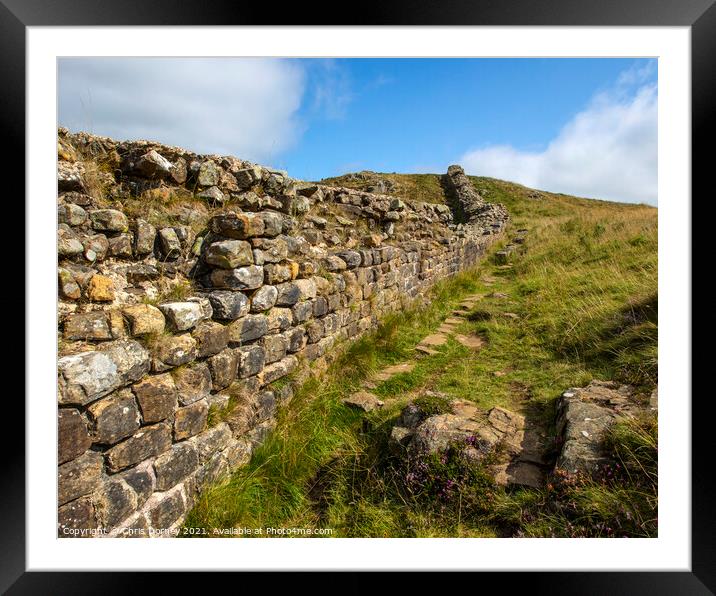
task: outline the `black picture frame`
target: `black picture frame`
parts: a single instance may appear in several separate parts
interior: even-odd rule
[[[692,184],[694,197],[701,189],[705,197],[710,175],[716,100],[716,7],[713,0],[600,0],[528,0],[427,2],[423,0],[364,3],[352,13],[353,23],[339,23],[337,13],[317,4],[295,3],[267,10],[260,6],[227,1],[191,2],[171,0],[0,0],[0,80],[4,84],[0,99],[4,146],[13,148],[4,161],[4,171],[25,172],[25,53],[26,27],[36,26],[287,25],[462,25],[597,26],[691,26],[692,45]],[[716,510],[711,499],[714,493],[711,457],[713,437],[708,409],[711,398],[692,400],[692,572],[574,572],[514,573],[503,586],[513,591],[523,587],[532,592],[592,594],[712,594],[716,589]],[[155,583],[166,590],[170,579],[165,573],[133,573],[25,572],[25,457],[19,437],[4,433],[0,553],[0,590],[12,594],[40,593],[111,594],[153,588]],[[322,585],[340,587],[343,592],[362,592],[367,587],[370,574],[353,572],[348,577],[321,580]],[[18,174],[4,177],[6,198],[25,196],[24,177]],[[180,577],[183,591],[207,588],[212,580],[199,573]],[[264,575],[245,573],[237,590],[266,589]],[[18,400],[5,399],[3,417],[9,421],[25,417]],[[425,582],[418,576],[401,580],[408,591],[414,581]],[[31,224],[31,214],[19,212],[16,219]],[[280,580],[290,586],[295,580],[286,574]],[[16,309],[18,285],[11,298]]]

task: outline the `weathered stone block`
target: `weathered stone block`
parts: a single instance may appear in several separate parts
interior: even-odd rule
[[[264,280],[266,284],[277,284],[292,279],[292,271],[290,265],[286,264],[279,264],[269,263],[264,266]]]
[[[312,277],[307,279],[298,279],[293,282],[299,289],[300,293],[300,300],[304,300],[315,299],[317,295],[317,288],[316,283]]]
[[[205,358],[217,354],[227,347],[229,336],[229,331],[228,327],[212,321],[204,321],[198,325],[191,335],[197,340],[198,358]]]
[[[181,243],[174,228],[168,227],[159,230],[159,247],[163,256],[168,259],[175,259],[181,256]]]
[[[70,258],[82,254],[84,248],[82,243],[70,229],[58,228],[58,242],[57,246],[58,250],[58,256],[61,258]]]
[[[251,167],[253,168],[248,168],[231,171],[236,181],[238,188],[243,189],[247,189],[261,181],[261,170],[257,167]]]
[[[134,492],[137,498],[137,507],[140,507],[152,494],[156,489],[156,479],[153,466],[150,461],[146,461],[121,473],[119,476]]]
[[[142,282],[154,280],[158,279],[162,275],[157,268],[151,265],[143,264],[137,264],[129,267],[125,270],[128,282],[134,285],[138,285]]]
[[[318,320],[314,320],[309,322],[306,326],[306,331],[308,338],[309,343],[316,343],[323,337],[324,333],[324,326],[322,321]]]
[[[159,422],[168,418],[173,414],[177,406],[177,391],[171,374],[164,374],[147,377],[131,386],[138,401],[144,423]]]
[[[276,303],[277,306],[291,306],[297,303],[301,298],[301,289],[297,284],[297,282],[287,282],[278,285],[276,288],[278,293]]]
[[[134,251],[137,256],[142,256],[147,255],[153,252],[156,238],[156,227],[141,219],[136,219],[134,226]]]
[[[59,205],[57,209],[58,223],[73,226],[78,226],[84,223],[88,217],[87,213],[81,206],[70,203],[69,204]]]
[[[193,437],[189,440],[196,449],[199,461],[201,463],[205,462],[213,456],[217,452],[224,449],[231,441],[232,437],[231,430],[228,424],[223,422]]]
[[[64,321],[64,337],[69,340],[79,340],[90,341],[109,340],[114,338],[107,315],[104,311],[95,311],[97,312],[79,313],[72,313],[67,316]]]
[[[103,459],[100,453],[90,451],[77,458],[59,466],[58,471],[58,504],[62,505],[68,502],[91,493],[100,484],[103,466]]]
[[[196,197],[203,200],[207,201],[210,205],[214,205],[224,203],[229,197],[225,194],[216,186],[212,186],[208,188],[198,193],[197,193]]]
[[[91,262],[100,262],[105,259],[109,250],[109,242],[104,234],[96,234],[84,238],[82,244],[83,242],[84,257]]]
[[[235,349],[226,349],[221,352],[211,357],[207,361],[211,375],[213,390],[218,391],[227,387],[235,380],[237,373],[239,356]]]
[[[328,313],[328,302],[326,298],[322,296],[318,296],[313,303],[313,317],[322,317]]]
[[[283,217],[279,213],[268,211],[261,212],[264,224],[264,230],[263,235],[269,237],[273,237],[281,234],[283,227]]]
[[[218,234],[229,238],[242,240],[253,237],[260,236],[264,233],[264,220],[261,214],[243,213],[239,213],[229,212],[229,213],[217,215],[212,218],[209,225],[211,230]]]
[[[207,401],[203,399],[183,408],[179,408],[175,413],[174,432],[174,439],[178,441],[197,435],[205,429],[207,421],[209,407]]]
[[[114,285],[112,280],[108,277],[102,275],[96,274],[91,279],[88,286],[87,293],[91,302],[112,302],[114,299]]]
[[[98,520],[104,528],[111,528],[130,515],[138,508],[137,496],[122,478],[113,478],[103,482],[96,492],[92,496],[92,500],[94,504],[96,515]]]
[[[287,349],[288,352],[297,352],[301,350],[305,346],[306,342],[306,338],[304,329],[300,327],[289,330],[286,334],[288,342]]]
[[[264,315],[257,314],[255,315],[248,315],[243,318],[233,322],[229,326],[229,341],[233,343],[243,343],[260,338],[268,332],[268,318]]]
[[[349,269],[353,269],[361,265],[361,256],[359,252],[355,251],[342,251],[336,255],[341,258]]]
[[[247,290],[259,288],[263,284],[264,278],[264,270],[262,266],[255,265],[251,265],[246,267],[241,267],[234,269],[215,269],[210,275],[210,281],[213,287],[234,290]]]
[[[187,442],[183,442],[178,444],[173,445],[172,448],[161,455],[154,462],[154,468],[156,476],[156,486],[158,491],[165,491],[176,485],[182,480],[190,474],[195,471],[199,463],[197,452],[194,444]]]
[[[259,381],[262,387],[263,386],[273,382],[289,374],[297,367],[298,361],[295,356],[289,355],[283,359],[267,366],[258,374]]]
[[[124,438],[133,434],[140,427],[140,417],[138,408],[131,391],[124,389],[117,392],[90,405],[87,411],[93,427],[93,437],[95,442],[102,444],[114,444]]]
[[[199,186],[205,187],[217,185],[220,180],[220,169],[214,161],[210,160],[203,161],[198,169],[197,178],[197,182]]]
[[[228,462],[225,454],[221,452],[214,454],[211,458],[198,469],[196,475],[196,480],[199,491],[206,486],[216,482],[227,475],[230,471]]]
[[[122,309],[122,314],[125,318],[129,327],[130,335],[134,336],[138,336],[150,334],[161,334],[164,330],[165,324],[165,320],[164,316],[160,310],[154,306],[147,304],[136,304],[138,305],[129,306]]]
[[[175,369],[172,373],[177,392],[179,403],[184,406],[191,404],[208,396],[211,389],[211,377],[208,366],[205,362],[197,362],[186,366]]]
[[[236,350],[239,358],[238,371],[239,378],[246,378],[255,375],[264,367],[265,361],[265,349],[259,345],[250,345],[252,346],[241,347]]]
[[[81,296],[81,289],[78,283],[77,283],[69,270],[62,268],[58,268],[58,289],[60,297],[70,300],[78,300]]]
[[[249,299],[242,293],[237,291],[221,290],[216,290],[207,295],[213,309],[213,318],[220,320],[236,320],[246,315],[249,311]]]
[[[254,262],[251,245],[248,242],[239,240],[224,240],[210,244],[204,255],[205,260],[207,264],[224,269],[232,269],[247,265],[252,265]]]
[[[58,362],[60,396],[59,403],[86,405],[120,387],[137,380],[149,371],[149,354],[145,348],[134,340],[119,340],[102,346],[96,352],[85,352],[60,358]]]
[[[64,463],[77,457],[85,452],[91,445],[91,439],[89,434],[86,420],[79,411],[73,408],[61,408],[58,412],[58,460],[60,464]]]
[[[268,332],[283,331],[289,328],[293,323],[293,314],[291,309],[275,307],[270,309],[266,315],[267,318]]]
[[[276,303],[278,296],[278,291],[275,286],[268,285],[264,285],[255,292],[251,299],[251,307],[250,305],[251,312],[257,313],[265,311],[273,307]]]
[[[282,359],[286,354],[288,346],[288,340],[284,335],[278,334],[267,335],[260,339],[261,345],[265,351],[265,361],[267,364]]]
[[[173,367],[182,365],[195,360],[198,352],[196,340],[189,334],[183,334],[178,336],[164,336],[158,339],[152,346],[152,369],[159,372],[165,371]]]
[[[288,383],[279,388],[275,389],[274,392],[277,403],[288,403],[292,399],[294,394],[294,390],[292,384]]]
[[[329,271],[341,271],[346,269],[347,265],[345,261],[339,257],[335,255],[329,255],[323,259],[322,265]]]
[[[132,466],[148,458],[156,456],[170,448],[172,441],[170,428],[165,422],[150,426],[142,427],[131,437],[109,449],[105,454],[108,468],[111,473],[117,472]]]
[[[128,231],[128,221],[126,215],[120,211],[111,209],[102,209],[98,210],[90,211],[89,215],[92,226],[95,230],[103,232],[124,232]]]
[[[269,390],[270,391],[262,391],[257,398],[257,416],[259,420],[266,420],[274,416],[276,411],[276,401],[274,392]]]
[[[313,313],[313,303],[309,301],[301,302],[294,305],[292,309],[293,320],[294,324],[299,324],[304,322],[308,320],[312,317]]]
[[[226,448],[225,452],[228,463],[231,470],[235,470],[240,467],[248,463],[251,459],[253,448],[253,446],[251,442],[244,438],[233,439],[230,445]]]
[[[89,530],[97,530],[100,526],[95,514],[94,505],[90,497],[82,497],[59,507],[58,512],[58,537],[62,538],[71,537],[92,537],[95,535]]]
[[[208,300],[203,301],[195,300],[197,301],[176,302],[172,302],[160,304],[159,307],[174,331],[183,331],[188,330],[194,327],[200,322],[210,317],[212,313],[212,309]]]
[[[118,258],[130,258],[133,256],[132,241],[132,235],[125,233],[112,238],[108,239],[109,247],[109,254]]]
[[[180,485],[166,492],[154,494],[145,505],[146,514],[150,523],[150,528],[156,531],[167,530],[186,513],[187,508],[184,498],[183,486]]]

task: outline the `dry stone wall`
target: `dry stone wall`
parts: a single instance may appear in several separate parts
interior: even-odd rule
[[[208,156],[144,141],[124,142],[60,129],[58,137],[58,340],[58,536],[163,536],[177,529],[203,489],[249,461],[252,452],[274,425],[276,410],[290,401],[295,383],[326,366],[344,344],[374,328],[384,315],[419,297],[437,281],[475,264],[506,227],[506,213],[478,222],[455,224],[450,207],[301,182],[282,172],[226,156]]]

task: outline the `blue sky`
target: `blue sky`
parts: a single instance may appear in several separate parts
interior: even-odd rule
[[[450,163],[461,163],[469,173],[504,178],[547,190],[615,200],[656,203],[657,77],[656,60],[638,59],[263,59],[219,58],[197,59],[75,58],[58,61],[59,123],[73,130],[86,130],[119,138],[148,138],[208,153],[226,153],[288,170],[294,177],[311,180],[364,169],[389,172],[444,172]]]

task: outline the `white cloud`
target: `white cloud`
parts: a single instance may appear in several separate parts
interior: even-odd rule
[[[311,89],[313,96],[313,110],[329,120],[343,120],[346,116],[349,104],[353,101],[352,81],[348,72],[340,63],[332,59],[325,59],[317,61],[311,61],[309,64],[312,82]]]
[[[509,145],[493,145],[465,152],[460,161],[467,173],[505,179],[539,189],[587,197],[628,202],[657,203],[657,87],[655,83],[644,83],[651,71],[643,69],[631,69],[621,75],[614,89],[597,95],[587,107],[568,122],[542,152],[521,151]],[[635,91],[630,91],[629,85],[641,84]]]
[[[263,163],[270,163],[279,154],[295,145],[304,129],[298,115],[306,85],[305,69],[300,62],[276,59],[249,58],[68,58],[59,60],[58,95],[59,123],[75,131],[82,130],[119,139],[148,139],[179,146],[201,153],[228,154]]]

